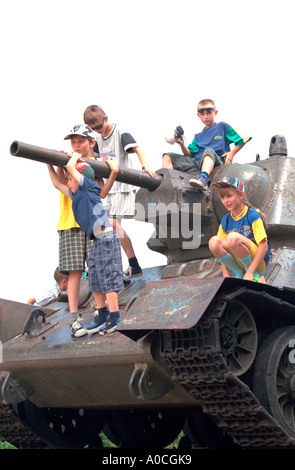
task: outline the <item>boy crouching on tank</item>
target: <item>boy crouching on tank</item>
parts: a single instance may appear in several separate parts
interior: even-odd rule
[[[47,165],[53,185],[64,194],[72,199],[72,207],[75,219],[85,233],[94,241],[88,264],[89,289],[93,293],[99,313],[94,317],[94,321],[86,330],[81,324],[81,316],[76,315],[76,319],[72,319],[71,326],[71,334],[75,337],[81,337],[89,332],[103,335],[114,332],[120,321],[120,317],[118,301],[118,292],[124,289],[123,278],[123,269],[121,255],[121,245],[119,239],[114,231],[104,210],[101,199],[107,195],[117,176],[119,170],[116,161],[106,161],[111,170],[110,176],[104,185],[101,179],[101,186],[94,182],[95,174],[93,168],[81,159],[81,154],[75,153],[69,153],[70,158],[66,167],[68,174],[68,186],[61,181],[52,165]]]

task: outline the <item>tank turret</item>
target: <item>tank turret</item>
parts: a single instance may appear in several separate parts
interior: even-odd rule
[[[215,234],[225,211],[215,190],[197,191],[188,185],[191,174],[161,168],[154,179],[140,171],[121,168],[117,180],[139,187],[136,198],[136,219],[154,224],[155,231],[148,243],[150,249],[166,255],[168,264],[144,269],[142,276],[136,277],[119,295],[121,321],[116,332],[106,338],[95,334],[73,339],[70,335],[67,302],[60,299],[43,310],[0,298],[0,339],[2,343],[0,369],[0,436],[19,447],[101,447],[98,435],[102,430],[116,446],[126,448],[162,448],[168,445],[183,431],[186,445],[213,448],[295,448],[294,408],[295,353],[295,213],[293,197],[295,160],[287,155],[287,147],[284,137],[278,135],[271,138],[268,158],[245,164],[236,163],[214,169],[210,176],[210,181],[233,175],[244,182],[248,200],[266,214],[272,259],[265,272],[266,284],[233,278],[223,278],[219,262],[208,251],[208,240]],[[66,164],[68,156],[62,153],[14,141],[9,149],[12,155],[61,166]],[[95,306],[90,292],[79,307],[85,326],[91,323]],[[106,163],[87,159],[97,176],[107,178],[110,170]]]
[[[150,222],[155,226],[155,233],[148,243],[149,248],[166,255],[169,263],[193,260],[212,256],[208,247],[208,240],[216,233],[221,219],[226,212],[215,190],[210,189],[205,192],[197,191],[189,185],[190,173],[180,172],[175,170],[161,169],[157,171],[157,177],[152,178],[144,172],[121,167],[116,180],[139,187],[136,198],[136,220]],[[292,201],[293,194],[292,190],[295,177],[295,160],[286,156],[287,150],[286,142],[283,136],[275,136],[271,139],[268,159],[248,164],[235,164],[215,168],[210,176],[211,182],[215,179],[221,179],[225,176],[232,176],[240,178],[244,183],[247,196],[251,203],[265,213],[268,223],[268,231],[273,247],[278,246],[284,243],[291,243],[295,227],[294,211]],[[69,158],[65,153],[34,146],[17,141],[11,144],[10,151],[12,155],[59,166],[65,166]],[[110,173],[109,166],[104,162],[97,160],[85,159],[94,169],[96,176],[107,178]],[[288,184],[286,184],[286,174],[288,174]]]

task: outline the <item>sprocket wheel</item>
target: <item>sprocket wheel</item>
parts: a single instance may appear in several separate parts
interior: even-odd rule
[[[258,339],[256,325],[253,317],[247,306],[243,303],[236,300],[232,300],[227,307],[220,320],[219,325],[219,338],[221,350],[224,355],[230,371],[237,376],[244,374],[252,365],[256,355]]]
[[[253,381],[253,389],[255,394],[261,403],[287,432],[289,433],[291,437],[295,437],[295,357],[294,353],[295,339],[295,326],[286,326],[272,332],[265,340],[261,346],[255,363]]]

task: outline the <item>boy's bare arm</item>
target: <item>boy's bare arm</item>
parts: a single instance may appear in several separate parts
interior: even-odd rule
[[[53,166],[49,164],[47,164],[48,169],[51,180],[54,186],[55,187],[66,196],[69,196],[69,190],[68,186],[63,183],[60,179],[55,170]]]
[[[188,148],[188,147],[185,146],[183,137],[175,133],[174,135],[176,142],[180,145],[183,155],[189,156],[192,157],[192,154]]]
[[[69,156],[70,154],[70,158],[66,166],[68,171],[76,181],[80,182],[81,178],[81,174],[77,171],[76,166],[78,160],[84,161],[81,158],[81,154],[74,152],[72,153],[68,153]]]
[[[64,170],[60,167],[57,167],[56,170],[56,172],[61,182],[64,182],[62,183],[66,184],[66,179]]]
[[[114,160],[107,160],[106,162],[109,166],[111,170],[111,172],[108,179],[106,183],[100,184],[101,188],[101,191],[100,196],[102,199],[105,198],[108,193],[113,185],[115,181],[119,171],[118,163]]]
[[[226,153],[221,156],[224,157],[225,157],[225,164],[231,164],[236,153],[244,147],[245,143],[244,144],[235,146],[231,151]]]
[[[152,177],[156,177],[157,175],[154,171],[150,170],[147,165],[147,160],[145,155],[142,149],[138,146],[133,149],[137,154],[140,161],[142,167],[144,167],[144,171],[150,175]]]

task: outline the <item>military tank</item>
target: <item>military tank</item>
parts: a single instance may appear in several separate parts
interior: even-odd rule
[[[119,295],[121,322],[116,332],[106,337],[95,334],[77,338],[70,337],[68,304],[65,297],[43,308],[0,299],[0,338],[2,342],[0,368],[0,436],[20,448],[59,448],[102,447],[99,435],[102,430],[116,446],[123,448],[163,448],[173,442],[182,430],[190,446],[213,448],[294,448],[295,440],[295,207],[293,189],[295,185],[295,160],[287,156],[287,146],[284,136],[277,135],[271,138],[268,158],[261,160],[258,154],[253,163],[223,166],[213,170],[211,180],[229,176],[237,176],[244,182],[248,200],[266,214],[273,257],[265,272],[266,284],[231,278],[223,278],[220,265],[208,250],[208,239],[217,232],[219,223],[225,211],[215,190],[197,191],[189,186],[190,174],[167,169],[158,169],[156,178],[151,178],[141,171],[120,169],[118,179],[140,187],[136,195],[137,220],[153,223],[155,230],[148,243],[149,249],[166,255],[168,264],[144,269]],[[68,158],[65,154],[15,141],[10,148],[11,155],[64,166]],[[92,321],[94,307],[91,294],[86,289],[79,307],[85,326]],[[89,160],[97,175],[108,177],[109,168],[105,163]]]

